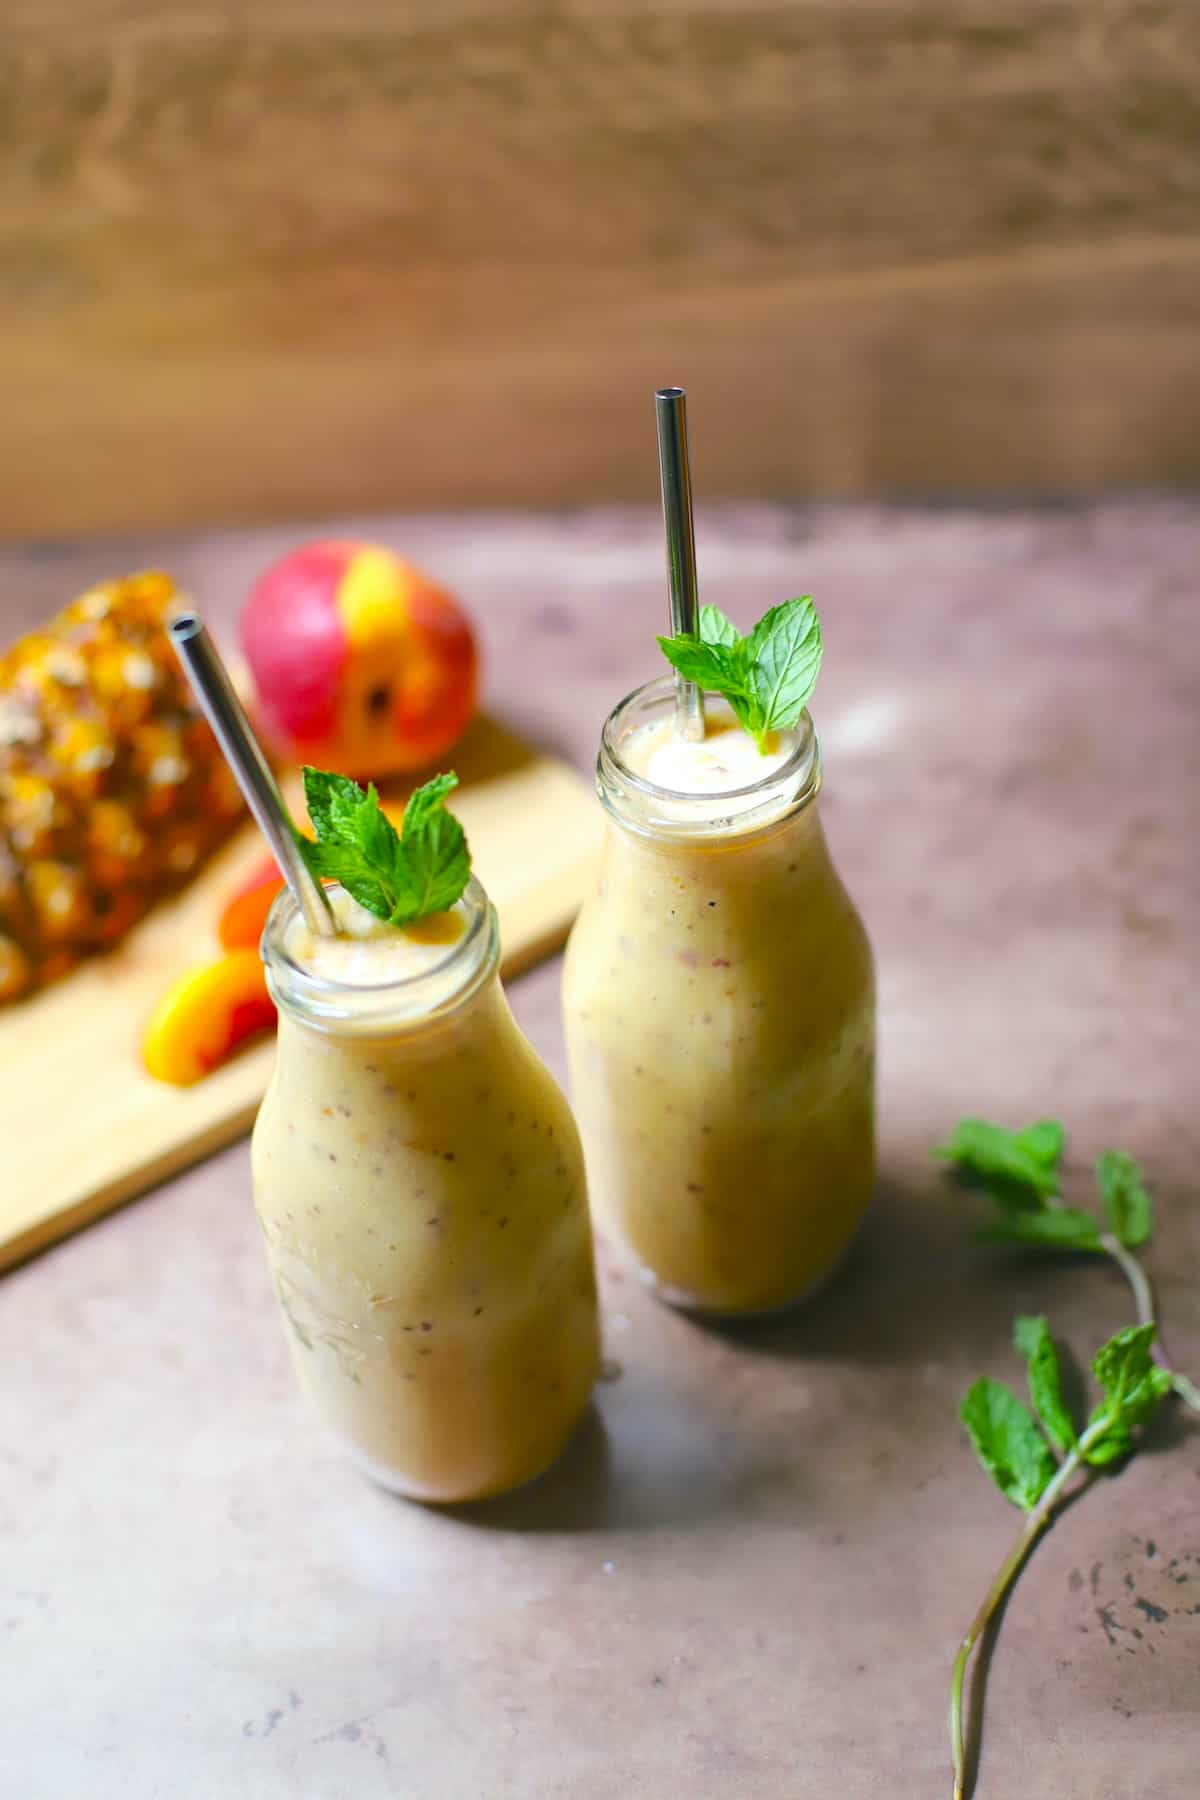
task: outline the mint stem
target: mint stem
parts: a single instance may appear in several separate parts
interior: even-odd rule
[[[1139,1325],[1148,1323],[1156,1318],[1153,1291],[1149,1277],[1138,1259],[1112,1234],[1103,1232],[1098,1239],[1104,1252],[1117,1263],[1127,1279],[1133,1295]],[[1185,1375],[1174,1369],[1160,1340],[1153,1345],[1151,1352],[1157,1364],[1172,1376],[1174,1390],[1190,1409],[1200,1412],[1200,1389]]]
[[[950,1704],[950,1729],[954,1775],[953,1800],[966,1800],[966,1747],[963,1724],[963,1697],[965,1677],[971,1654],[1022,1567],[1033,1546],[1050,1521],[1053,1511],[1072,1475],[1082,1466],[1088,1450],[1119,1418],[1119,1406],[1110,1406],[1087,1427],[1027,1516],[1023,1526],[961,1642],[952,1673]]]

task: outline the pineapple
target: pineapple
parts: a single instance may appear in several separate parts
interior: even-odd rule
[[[236,786],[191,695],[164,630],[176,593],[170,577],[154,571],[104,583],[77,599],[44,631],[25,636],[0,656],[0,1004],[59,977],[85,954],[113,943],[164,893],[184,880],[237,823],[242,808]]]

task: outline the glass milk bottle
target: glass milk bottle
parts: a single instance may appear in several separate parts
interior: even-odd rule
[[[583,1140],[593,1211],[600,1228],[633,1256],[665,1300],[716,1316],[750,1314],[785,1307],[819,1286],[846,1250],[870,1200],[874,1181],[874,984],[872,954],[862,923],[833,865],[818,816],[819,747],[808,713],[763,756],[717,700],[709,699],[707,744],[697,747],[672,738],[675,683],[669,675],[638,690],[617,707],[603,728],[597,783],[610,822],[599,884],[576,923],[567,951],[564,1000],[572,1096]]]
[[[534,1477],[558,1455],[587,1404],[598,1367],[598,1332],[591,1235],[578,1135],[565,1099],[512,1017],[499,981],[497,916],[474,877],[454,909],[401,931],[371,918],[338,889],[329,890],[341,928],[361,935],[313,938],[286,892],[273,907],[262,942],[269,983],[280,1012],[277,1063],[254,1130],[252,1153],[256,1206],[300,1384],[323,1419],[370,1475],[395,1491],[426,1501],[462,1501],[512,1489]]]

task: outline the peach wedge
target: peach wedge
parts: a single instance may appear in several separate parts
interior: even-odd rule
[[[256,949],[238,949],[182,975],[163,996],[148,1024],[143,1041],[143,1060],[148,1073],[160,1080],[180,1087],[195,1083],[227,1059],[246,1039],[274,1025],[276,1010],[266,988],[265,973]]]
[[[218,924],[218,938],[224,950],[257,949],[271,904],[285,885],[273,858],[267,857],[230,896],[223,909]]]

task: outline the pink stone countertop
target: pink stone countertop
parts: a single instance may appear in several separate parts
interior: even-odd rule
[[[1200,1131],[1197,990],[1200,811],[1200,505],[1178,499],[1008,510],[739,507],[700,518],[702,588],[742,620],[803,588],[819,598],[829,649],[816,710],[826,753],[825,813],[836,856],[875,937],[881,985],[881,1184],[875,1212],[841,1278],[792,1322],[719,1335],[663,1311],[603,1253],[608,1355],[619,1369],[564,1462],[536,1488],[470,1515],[424,1511],[374,1491],[326,1447],[295,1396],[250,1206],[244,1143],[3,1279],[0,1294],[0,1791],[16,1800],[506,1800],[722,1800],[949,1795],[944,1700],[952,1651],[1018,1520],[975,1467],[955,1417],[961,1392],[977,1372],[1018,1378],[1008,1339],[1013,1313],[1041,1309],[1082,1354],[1130,1316],[1125,1292],[1107,1266],[1035,1263],[970,1245],[962,1200],[939,1185],[927,1149],[964,1110],[1018,1120],[1054,1110],[1069,1122],[1074,1166],[1115,1142],[1144,1159],[1160,1202],[1151,1262],[1177,1360],[1200,1375]],[[978,1800],[1128,1800],[1195,1795],[1200,1763],[1200,1432],[1175,1413],[1119,1478],[1098,1481],[1043,1542],[1008,1609],[990,1670]],[[357,521],[459,587],[484,624],[492,707],[587,766],[605,709],[655,665],[648,635],[664,611],[659,527],[651,511]],[[0,551],[4,630],[28,625],[94,577],[163,560],[220,620],[267,558],[306,534],[295,528]],[[561,1074],[556,965],[515,984],[516,1013]]]

